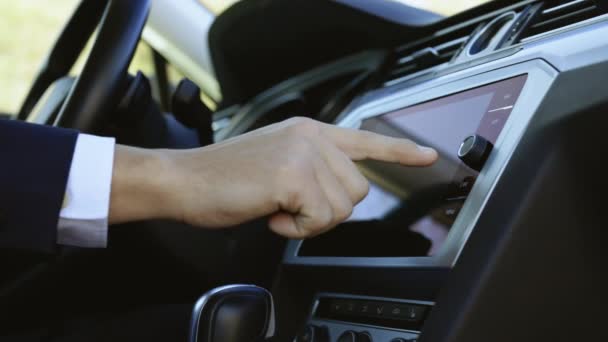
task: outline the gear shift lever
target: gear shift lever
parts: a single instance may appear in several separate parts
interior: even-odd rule
[[[228,285],[211,290],[202,296],[195,305],[192,316],[189,342],[243,342],[262,341],[273,336],[275,328],[274,306],[271,294],[265,289],[251,285]]]

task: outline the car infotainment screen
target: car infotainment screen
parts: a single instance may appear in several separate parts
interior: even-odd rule
[[[459,159],[459,150],[467,137],[476,136],[494,146],[524,86],[527,76],[523,75],[373,117],[362,121],[361,129],[391,136],[410,139],[422,145],[433,147],[439,152],[439,159],[433,166],[420,168],[368,161],[360,163],[360,168],[370,181],[370,191],[366,198],[356,206],[350,218],[333,230],[320,236],[303,242],[298,251],[298,256],[377,257],[433,256],[440,249],[479,175],[477,169]]]

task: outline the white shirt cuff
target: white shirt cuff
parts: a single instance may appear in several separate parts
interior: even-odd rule
[[[64,204],[61,210],[58,225],[57,244],[93,248],[103,248],[107,246],[108,224],[111,185],[114,155],[115,139],[100,137],[84,134],[78,134],[66,189]]]

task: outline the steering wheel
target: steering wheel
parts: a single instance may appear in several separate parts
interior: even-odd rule
[[[85,132],[96,132],[102,128],[108,115],[118,104],[124,91],[128,85],[127,71],[145,24],[150,7],[151,0],[82,0],[61,33],[34,82],[18,114],[18,119],[27,120],[38,103],[50,87],[66,76],[77,60],[99,23],[99,30],[83,69],[81,73],[74,82],[70,82],[65,96],[58,102],[61,106],[56,116],[49,122],[57,126],[72,128]]]

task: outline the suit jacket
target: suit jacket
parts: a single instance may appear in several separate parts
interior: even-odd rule
[[[78,133],[72,130],[24,123],[16,121],[0,120],[0,250],[19,250],[46,253],[54,253],[56,245],[57,224],[64,196],[72,158]]]

